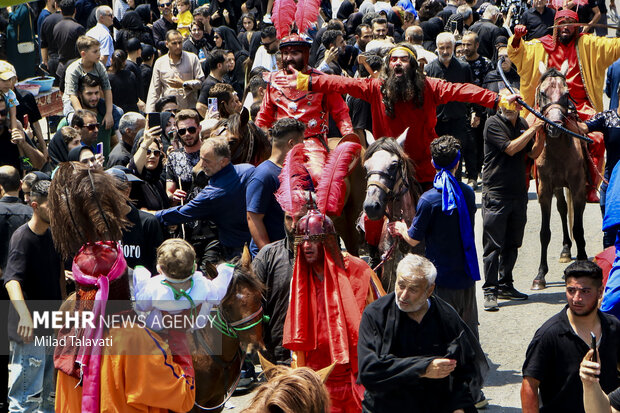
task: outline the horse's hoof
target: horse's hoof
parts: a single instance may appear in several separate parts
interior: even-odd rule
[[[544,279],[542,280],[535,279],[532,283],[531,290],[542,290],[546,288],[546,282]]]
[[[559,259],[559,263],[568,263],[572,262],[572,256],[569,254],[561,254]]]

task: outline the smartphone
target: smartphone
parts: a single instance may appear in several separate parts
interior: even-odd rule
[[[97,143],[95,151],[95,154],[102,154],[103,150],[103,143],[99,142],[101,143]]]
[[[148,127],[149,129],[154,127],[161,126],[161,114],[158,112],[152,112],[154,113],[149,113],[147,114],[148,122]]]
[[[451,32],[453,33],[457,31],[458,29],[458,22],[455,20],[451,22]]]
[[[590,348],[594,350],[593,356],[592,359],[593,362],[598,362],[597,351],[596,352],[597,344],[596,335],[592,332],[590,333],[591,337],[591,343]]]
[[[209,112],[214,113],[218,112],[218,107],[217,98],[208,98],[208,106]]]

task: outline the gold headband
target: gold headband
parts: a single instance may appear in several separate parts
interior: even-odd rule
[[[417,58],[413,51],[406,47],[402,46],[396,46],[390,50],[389,55],[396,51],[403,51],[407,53],[415,58]]]

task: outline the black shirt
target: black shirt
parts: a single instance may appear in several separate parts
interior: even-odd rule
[[[472,72],[472,77],[473,81],[472,83],[478,86],[482,86],[484,79],[489,72],[493,69],[491,61],[487,58],[479,54],[479,57],[473,61],[465,60],[465,62],[469,65]]]
[[[479,37],[479,44],[478,53],[485,57],[492,59],[493,57],[495,48],[494,43],[498,36],[504,36],[509,37],[506,30],[497,26],[490,21],[485,19],[482,19],[470,27],[470,30],[476,32]]]
[[[135,76],[137,81],[138,95],[145,103],[146,99],[142,99],[142,96],[146,93],[143,89],[142,73],[141,72],[140,66],[136,63],[127,59],[126,62],[125,69],[131,71]],[[147,89],[148,91],[148,86]]]
[[[223,83],[223,82],[215,78],[210,74],[204,81],[201,88],[198,100],[197,101],[207,106],[208,102],[209,94],[210,90],[214,85],[219,83]]]
[[[530,7],[523,15],[521,24],[527,27],[528,32],[524,39],[529,40],[543,37],[543,36],[552,34],[552,30],[548,28],[554,25],[555,10],[546,7],[541,15],[534,7]]]
[[[471,70],[468,64],[461,61],[454,56],[447,67],[437,59],[426,65],[425,70],[428,76],[446,80],[455,83],[473,83],[473,79]],[[438,122],[448,122],[456,120],[461,121],[469,117],[468,104],[460,102],[450,102],[446,104],[437,106],[437,116]],[[456,127],[463,127],[461,124]]]
[[[23,204],[19,198],[6,195],[0,199],[0,268],[3,272],[5,270],[8,253],[10,239],[14,232],[31,218],[32,214],[32,209],[30,206]]]
[[[593,9],[598,6],[597,0],[588,0],[588,2],[586,5],[580,6],[576,9],[579,18],[579,22],[585,23],[589,23],[592,19],[594,15]]]
[[[516,139],[530,127],[523,118],[519,117],[514,127],[510,121],[497,114],[488,118],[485,124],[483,135],[484,139],[483,193],[488,193],[511,199],[518,199],[527,196],[526,175],[526,162],[525,158],[532,148],[533,143],[531,139],[524,149],[510,157],[505,151],[512,140]]]
[[[58,55],[58,48],[59,44],[55,43],[53,39],[53,32],[56,25],[59,22],[63,19],[62,13],[57,12],[45,18],[41,26],[40,41],[41,39],[41,48],[48,48],[48,55],[53,57]]]
[[[266,291],[263,305],[265,314],[271,317],[269,323],[263,326],[263,337],[267,352],[266,356],[271,362],[290,363],[290,351],[282,347],[283,328],[289,304],[290,286],[294,263],[294,254],[289,248],[289,241],[285,238],[267,245],[259,251],[252,263],[255,274],[266,286]]]
[[[617,410],[620,410],[620,387],[609,394],[609,399],[611,407],[612,407]]]
[[[526,357],[523,367],[523,376],[532,377],[540,381],[539,391],[542,402],[541,413],[550,412],[584,412],[582,384],[579,375],[579,365],[590,347],[573,330],[568,319],[566,306],[562,311],[546,321],[536,333],[526,352]],[[620,321],[613,316],[597,311],[601,324],[602,336],[599,346],[599,353],[601,365],[600,384],[605,393],[609,393],[620,385],[617,374],[616,366],[620,358]]]
[[[138,81],[133,72],[126,69],[123,69],[115,73],[108,72],[108,76],[111,86],[114,105],[120,107],[125,113],[130,112],[139,112],[137,104],[139,98]]]
[[[349,108],[350,115],[353,129],[365,129],[372,132],[372,120],[371,107],[370,103],[362,99],[353,97],[347,95],[346,102]]]
[[[157,218],[153,215],[131,206],[131,210],[126,217],[132,226],[123,232],[122,242],[123,254],[129,267],[134,268],[139,265],[146,267],[152,274],[156,274],[156,251],[163,241],[163,235]]]
[[[121,166],[126,167],[129,163],[131,157],[131,153],[132,145],[130,145],[121,140],[111,151],[106,164],[106,169],[115,166]]]
[[[29,228],[28,224],[24,224],[15,231],[10,241],[8,258],[5,272],[3,277],[4,285],[10,281],[14,280],[19,282],[25,300],[29,301],[28,306],[30,311],[33,311],[34,300],[61,300],[60,280],[61,274],[61,259],[54,246],[51,234],[48,228],[44,235],[37,235]],[[22,341],[17,332],[17,325],[20,318],[12,304],[9,308],[9,325],[8,333],[11,340],[18,342]],[[41,335],[38,330],[35,335]]]
[[[146,102],[147,98],[148,91],[150,86],[153,71],[152,67],[147,65],[143,63],[140,66],[141,77],[142,87],[142,91],[141,100]]]
[[[165,37],[167,32],[177,28],[177,24],[173,22],[170,22],[162,17],[154,22],[152,30],[155,43],[155,47],[161,51],[161,55],[168,53],[168,50],[165,44]]]
[[[53,30],[53,40],[54,44],[58,45],[59,61],[62,63],[67,63],[70,59],[75,59],[80,57],[76,47],[76,42],[79,36],[84,35],[86,32],[85,28],[78,23],[72,18],[68,17],[64,17],[61,21],[57,23]]]

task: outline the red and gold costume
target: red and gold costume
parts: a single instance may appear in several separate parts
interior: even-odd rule
[[[535,107],[536,90],[540,82],[539,62],[543,62],[549,67],[553,67],[559,70],[564,61],[568,61],[569,67],[566,78],[570,94],[575,101],[577,110],[581,120],[585,121],[596,113],[604,111],[602,94],[605,76],[608,66],[620,57],[620,40],[583,34],[576,35],[572,41],[566,45],[558,41],[556,31],[553,36],[549,35],[529,41],[511,38],[508,42],[508,54],[511,61],[516,65],[518,73],[521,79],[521,94],[526,103]],[[602,134],[598,131],[587,135],[595,141],[589,145],[589,151],[596,166],[596,170],[589,162],[590,175],[594,188],[598,187],[604,162],[604,143]],[[559,24],[568,19],[578,20],[577,13],[570,10],[561,10],[556,13],[555,23]]]
[[[436,113],[437,106],[452,101],[475,103],[494,109],[498,102],[498,94],[471,84],[453,83],[433,78],[425,78],[424,101],[423,106],[418,108],[411,102],[399,102],[394,105],[394,117],[389,117],[386,112],[381,90],[382,80],[369,78],[361,79],[356,79],[330,75],[315,76],[311,74],[299,74],[298,79],[298,89],[319,92],[328,92],[346,94],[370,102],[373,122],[373,136],[378,137],[397,137],[409,127],[404,147],[405,151],[415,164],[417,181],[431,184],[437,171],[431,164],[430,142],[436,138],[435,126],[437,122]]]

